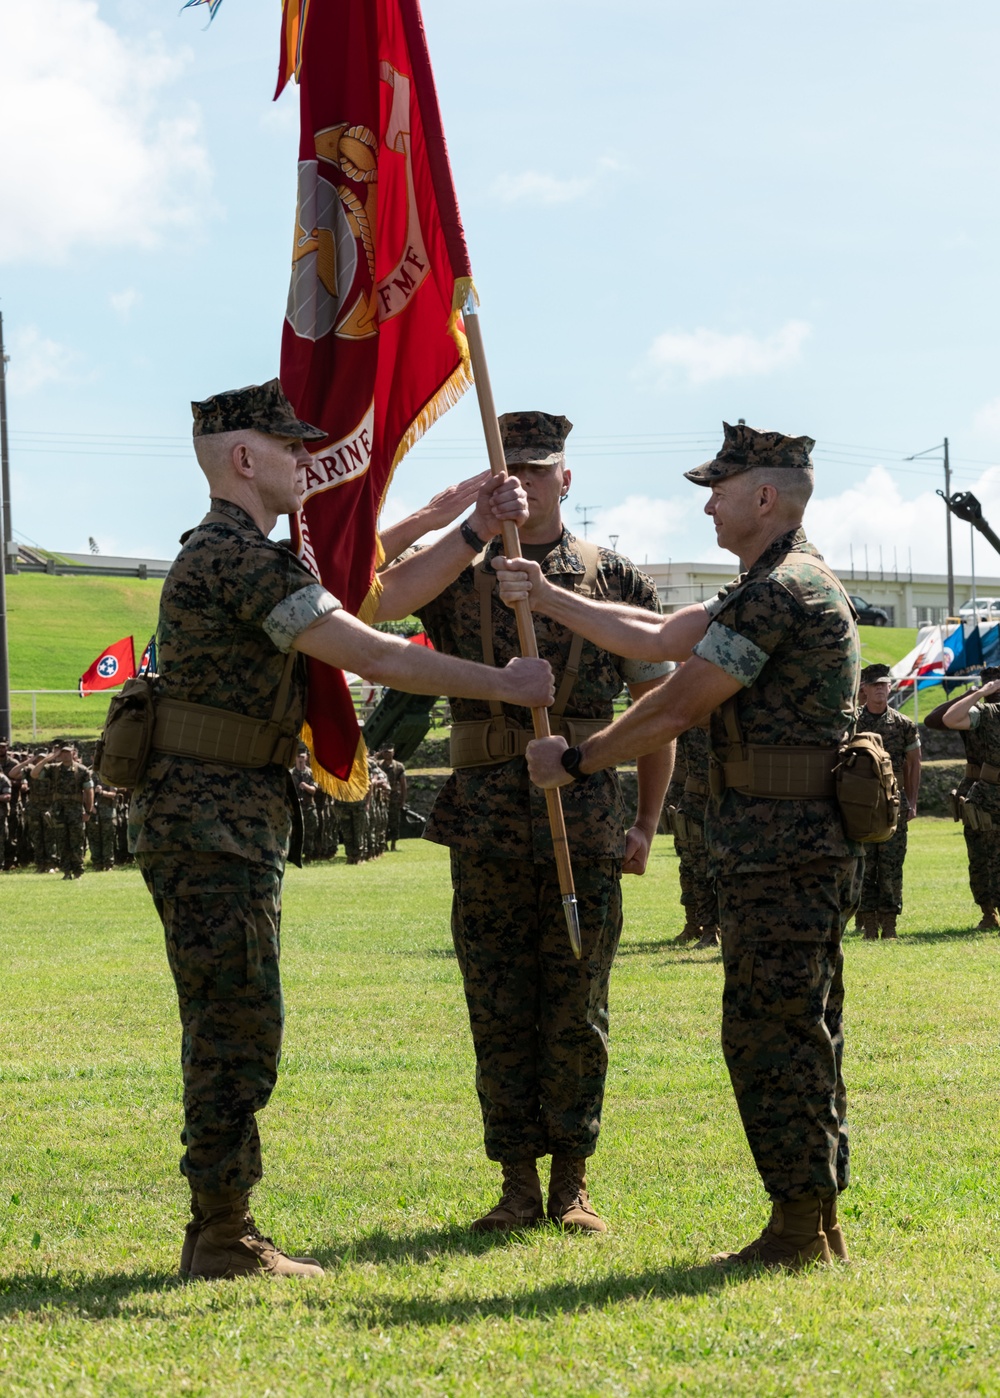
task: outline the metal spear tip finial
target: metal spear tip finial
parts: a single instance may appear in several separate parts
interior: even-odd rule
[[[562,899],[570,944],[575,958],[579,960],[582,955],[582,946],[577,899],[575,894],[566,894]]]

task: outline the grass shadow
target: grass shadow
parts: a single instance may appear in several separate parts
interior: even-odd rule
[[[704,964],[711,958],[690,956],[694,945],[677,944],[674,938],[668,938],[660,941],[632,942],[621,942],[616,953],[616,959],[623,956],[656,954],[666,951],[673,953],[670,958],[670,964]],[[715,954],[721,957],[721,949],[715,948]],[[713,950],[708,947],[702,950]]]
[[[100,1274],[29,1272],[17,1272],[0,1277],[0,1319],[36,1313],[49,1308],[78,1313],[90,1319],[117,1315],[122,1303],[136,1293],[155,1293],[187,1285],[175,1271],[141,1271]]]
[[[400,1326],[454,1325],[489,1317],[534,1319],[553,1315],[603,1309],[609,1306],[641,1300],[703,1295],[733,1284],[733,1280],[708,1264],[651,1269],[630,1275],[619,1272],[583,1281],[560,1281],[544,1286],[485,1296],[469,1295],[446,1300],[373,1295],[347,1308],[346,1321],[360,1328]]]
[[[441,1254],[463,1254],[472,1256],[486,1254],[498,1247],[517,1246],[529,1234],[520,1231],[509,1234],[496,1233],[483,1235],[472,1233],[468,1226],[455,1224],[441,1228],[420,1230],[404,1234],[378,1229],[365,1236],[339,1247],[335,1246],[315,1250],[317,1259],[326,1267],[357,1263],[416,1263],[428,1261]]]
[[[919,930],[904,930],[899,933],[899,941],[905,944],[912,941],[927,944],[945,943],[977,940],[986,943],[997,938],[997,933],[981,932],[971,927]],[[844,936],[844,944],[860,943],[864,941],[863,935],[852,931]]]

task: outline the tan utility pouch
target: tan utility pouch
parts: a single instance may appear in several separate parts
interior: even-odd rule
[[[668,807],[671,834],[682,844],[699,847],[705,844],[703,825],[699,822],[681,812],[677,807]]]
[[[900,811],[900,795],[890,759],[878,734],[863,733],[856,735],[840,748],[836,774],[836,795],[845,832],[850,839],[863,843],[882,843],[888,841],[896,832]]]
[[[685,794],[699,796],[707,798],[710,794],[710,787],[708,782],[691,776],[685,778],[684,789]]]
[[[94,768],[102,781],[117,787],[134,788],[145,771],[152,745],[155,718],[154,703],[155,676],[146,675],[127,679],[120,693],[111,700],[102,733],[95,747]]]
[[[961,821],[969,828],[975,831],[987,831],[994,829],[994,823],[990,814],[973,803],[966,797],[959,797],[958,802]]]

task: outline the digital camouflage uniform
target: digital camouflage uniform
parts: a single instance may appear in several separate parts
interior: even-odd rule
[[[477,1062],[476,1082],[483,1117],[486,1153],[492,1160],[517,1161],[551,1154],[585,1158],[594,1152],[599,1131],[608,1056],[608,995],[610,972],[621,931],[620,873],[628,818],[616,771],[605,770],[563,789],[563,805],[575,876],[583,950],[578,962],[570,950],[554,859],[544,793],[529,781],[524,757],[454,770],[437,797],[424,837],[450,847],[453,888],[452,932],[465,989]],[[479,595],[472,565],[418,613],[437,651],[475,661],[484,660]],[[568,718],[612,719],[613,701],[624,685],[664,675],[670,667],[623,660],[587,642],[565,712]],[[655,586],[623,556],[601,548],[597,577],[598,597],[659,611]],[[548,550],[532,550],[549,580],[568,589],[580,584],[586,568],[573,536],[566,530]],[[520,653],[514,612],[499,600],[494,577],[491,605],[494,661],[498,667]],[[558,689],[570,649],[572,633],[547,617],[534,618],[540,656],[551,661]],[[455,724],[490,719],[488,703],[452,698],[451,711]],[[506,717],[530,732],[532,719],[528,709],[503,705]],[[502,547],[496,540],[485,551],[486,568]]]
[[[708,763],[708,735],[701,727],[694,727],[681,734],[677,740],[677,761],[684,763],[684,783],[677,799],[677,811],[683,818],[683,836],[675,832],[675,848],[678,855],[682,906],[685,910],[686,924],[702,928],[712,928],[718,924],[718,901],[714,878],[709,868],[708,854],[704,836],[704,816],[707,797]]]
[[[863,852],[863,876],[859,913],[874,912],[899,914],[902,910],[903,868],[907,847],[908,823],[908,805],[903,783],[903,770],[907,754],[921,746],[918,727],[915,722],[890,707],[881,715],[872,714],[865,706],[857,712],[856,733],[872,733],[879,736],[891,761],[900,793],[900,816],[895,835],[886,843],[865,845]]]
[[[75,761],[69,767],[58,761],[47,765],[49,788],[49,811],[59,865],[64,875],[80,876],[83,872],[86,847],[86,823],[84,819],[83,791],[92,790],[94,784],[90,772],[82,763]]]
[[[180,1167],[195,1192],[248,1191],[262,1175],[256,1115],[267,1103],[275,1083],[282,1035],[283,1011],[279,971],[281,882],[299,807],[286,766],[276,762],[255,770],[155,752],[132,798],[129,819],[130,843],[164,927],[168,960],[177,990],[182,1029],[181,1058],[184,1082],[184,1154]],[[291,642],[314,619],[340,606],[288,549],[266,538],[248,514],[230,502],[213,498],[211,509],[226,516],[226,523],[204,522],[182,537],[182,548],[164,583],[159,610],[158,697],[189,701],[269,720]],[[284,721],[296,733],[305,713],[306,661],[300,655],[295,664]]]
[[[9,779],[4,773],[0,772],[0,869],[5,868],[7,851],[8,835],[12,805],[13,786]]]
[[[348,864],[356,864],[364,860],[366,843],[366,801],[362,799],[358,801],[336,801],[336,813],[340,841],[344,846],[345,857]]]
[[[303,782],[313,787],[316,783],[311,768],[307,765],[304,769],[292,768],[290,773],[300,804],[303,826],[303,844],[302,855],[304,860],[312,860],[319,857],[319,822],[316,804],[316,793],[303,791]]]
[[[368,760],[369,780],[369,789],[366,805],[366,815],[364,844],[365,858],[370,859],[376,858],[385,852],[390,790],[388,780],[380,764],[370,755]]]
[[[103,782],[96,782],[94,810],[87,828],[88,840],[90,847],[92,865],[95,869],[108,870],[114,867],[117,826],[116,808],[117,802],[117,789]]]
[[[975,830],[963,823],[963,832],[967,850],[970,889],[975,902],[983,910],[1000,908],[1000,830]],[[984,732],[974,728],[967,730],[959,730],[959,736],[962,740],[967,764],[978,767],[987,759],[985,755]],[[970,777],[966,776],[957,789],[957,797],[968,797],[974,784]],[[981,709],[1000,712],[1000,705],[992,697],[976,705]]]
[[[57,862],[54,831],[49,810],[51,786],[48,767],[43,767],[36,776],[28,778],[28,789],[26,817],[33,858],[39,873],[47,873]]]
[[[387,841],[394,846],[399,838],[401,816],[403,805],[403,786],[405,775],[405,767],[402,762],[392,759],[381,764],[389,782],[390,791],[388,814]]]
[[[719,893],[724,973],[722,1044],[749,1145],[768,1193],[777,1203],[833,1196],[849,1184],[846,1093],[842,1076],[843,930],[859,894],[858,845],[846,838],[834,799],[772,799],[728,790],[707,804],[705,829]],[[800,528],[777,539],[743,576],[743,586],[725,590],[709,607],[713,619],[694,652],[741,681],[736,710],[744,744],[836,747],[846,736],[854,717],[859,671],[859,643],[849,602],[838,584],[806,558],[787,558],[791,550],[820,559]],[[722,709],[711,717],[711,744],[716,755],[727,747]]]

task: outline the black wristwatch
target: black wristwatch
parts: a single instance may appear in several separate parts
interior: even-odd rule
[[[460,532],[467,545],[477,552],[480,551],[486,547],[486,541],[480,539],[471,526],[467,519],[460,525]]]
[[[563,767],[570,775],[575,782],[586,781],[589,774],[581,773],[580,764],[582,760],[582,751],[580,746],[574,746],[566,749],[561,755],[561,763]]]

